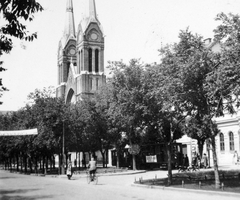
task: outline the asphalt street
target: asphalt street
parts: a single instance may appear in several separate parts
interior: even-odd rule
[[[212,193],[190,192],[186,190],[178,191],[180,190],[158,189],[154,189],[143,187],[136,187],[132,186],[133,181],[140,178],[147,179],[156,177],[166,177],[168,171],[156,171],[134,174],[107,176],[100,176],[97,185],[87,184],[86,176],[77,175],[73,176],[72,180],[68,180],[66,176],[49,176],[41,177],[43,176],[26,175],[7,172],[9,171],[0,170],[0,200],[41,200],[39,199],[47,200],[73,200],[77,199],[86,200],[126,200],[130,199],[137,200],[193,200],[206,200],[216,198],[219,200],[233,199],[239,199],[240,196],[235,196],[228,194],[227,195]]]

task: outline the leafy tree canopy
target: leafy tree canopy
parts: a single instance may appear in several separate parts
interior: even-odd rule
[[[33,41],[37,37],[37,33],[29,33],[27,30],[27,26],[22,22],[27,21],[31,22],[34,18],[34,15],[38,12],[44,11],[43,10],[43,8],[37,1],[33,0],[1,0],[0,3],[0,15],[2,15],[5,23],[4,25],[0,27],[0,56],[4,53],[10,53],[13,47],[13,43],[12,38],[17,38],[21,40]],[[0,79],[0,97],[2,96],[3,92],[7,90],[7,88],[3,86],[2,79]],[[2,67],[4,61],[0,61],[0,72],[4,71],[6,69]],[[3,103],[1,102],[0,102],[1,105]]]

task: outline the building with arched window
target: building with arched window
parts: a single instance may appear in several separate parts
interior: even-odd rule
[[[235,151],[238,151],[237,152],[240,157],[240,113],[239,113],[232,115],[225,113],[223,117],[214,118],[217,124],[220,131],[220,132],[215,138],[218,163],[220,165],[228,165],[233,163],[233,156]],[[186,145],[187,153],[189,158],[191,158],[193,153],[192,147],[193,147],[198,150],[196,142],[190,138],[186,136],[177,141],[183,143],[183,145]],[[206,40],[205,39],[206,45],[207,47],[212,49],[214,52],[218,52],[221,50],[218,42],[212,42],[210,38]],[[209,145],[208,141],[205,141],[204,150],[203,148],[203,153],[206,153],[210,159],[210,166],[213,166],[212,153],[211,149],[211,145]]]
[[[221,132],[220,134],[216,136],[216,139],[217,157],[219,165],[232,164],[234,152],[237,151],[239,156],[240,154],[240,118],[239,114],[231,115],[225,114],[225,116],[223,117],[216,118],[216,121]]]
[[[72,0],[67,0],[66,13],[66,18],[64,30],[63,35],[59,43],[58,52],[58,85],[56,91],[57,97],[64,97],[66,103],[70,102],[74,102],[81,100],[82,96],[89,96],[93,95],[95,91],[99,89],[100,86],[106,83],[106,76],[104,72],[104,38],[102,26],[97,16],[96,9],[95,0],[89,0],[89,10],[88,16],[79,21],[78,27],[76,32],[74,18],[73,5]]]
[[[217,124],[220,131],[220,132],[215,138],[218,163],[220,165],[231,165],[233,162],[233,156],[235,151],[238,151],[237,152],[240,157],[240,116],[239,114],[233,115],[224,114],[226,115],[224,117],[220,117],[215,119]],[[198,154],[198,152],[197,141],[188,137],[185,135],[180,139],[176,141],[182,143],[183,148],[186,148],[185,152],[188,156],[191,163],[191,160],[193,153],[197,151]],[[211,149],[211,145],[209,145],[208,141],[205,141],[204,147],[202,152],[207,154],[210,159],[209,158],[210,164],[210,166],[213,166],[213,162],[212,158],[213,158]]]
[[[220,152],[224,152],[225,150],[224,136],[224,134],[222,133],[219,134],[220,140]]]
[[[104,35],[102,26],[97,16],[95,0],[88,0],[89,6],[88,15],[79,21],[76,32],[75,30],[75,24],[72,0],[67,0],[66,10],[65,25],[62,38],[59,43],[58,50],[58,58],[57,62],[58,72],[58,85],[56,89],[56,96],[64,98],[66,103],[74,103],[81,100],[84,97],[92,96],[100,87],[106,83],[106,76],[104,70]],[[78,157],[72,158],[82,160],[82,154]]]

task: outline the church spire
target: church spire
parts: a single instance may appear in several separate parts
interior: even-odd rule
[[[89,0],[89,17],[94,19],[97,20],[96,7],[95,0]]]
[[[66,43],[67,41],[67,40],[71,38],[75,38],[75,25],[74,21],[73,6],[72,0],[67,0],[66,11],[65,25],[64,32],[64,36]]]

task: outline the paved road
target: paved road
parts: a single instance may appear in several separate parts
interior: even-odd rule
[[[234,199],[239,199],[239,197],[228,196],[196,193],[193,193],[167,190],[136,187],[131,186],[135,178],[139,179],[140,177],[147,178],[159,177],[166,177],[167,171],[154,171],[141,174],[137,174],[118,176],[105,176],[99,177],[99,184],[95,185],[87,184],[85,177],[76,176],[71,180],[67,180],[67,178],[62,178],[44,177],[11,173],[0,170],[0,200],[41,200],[39,199],[47,200],[73,200],[77,199],[86,200],[148,200],[175,200],[173,199],[182,200],[206,200],[216,198],[219,200]]]

